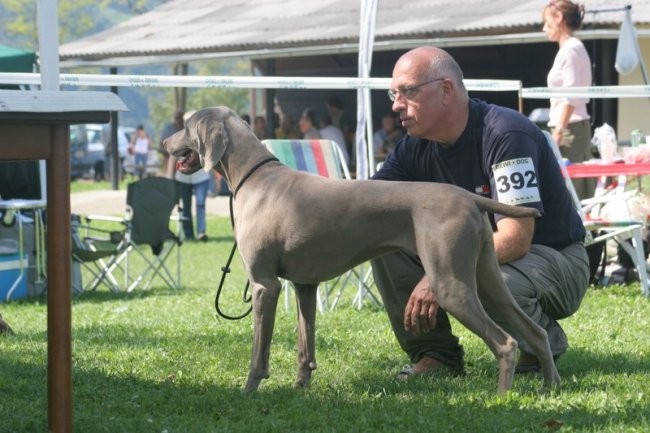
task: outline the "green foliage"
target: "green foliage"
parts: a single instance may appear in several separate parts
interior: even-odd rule
[[[249,92],[245,89],[211,88],[204,89],[193,89],[188,92],[188,103],[187,107],[188,111],[201,109],[207,107],[219,105],[224,105],[229,107],[239,113],[250,110],[248,99]],[[195,70],[191,69],[190,73],[194,75],[205,76],[219,75],[242,76],[250,75],[249,64],[247,60],[216,60],[198,64]]]
[[[162,4],[165,0],[59,0],[59,39],[62,44],[99,32]],[[119,92],[131,111],[120,114],[120,123],[131,126],[143,123],[156,141],[164,125],[171,120],[176,109],[175,93],[180,89],[162,88],[121,88]],[[36,8],[36,1],[12,0],[0,0],[0,24],[4,25],[5,33],[0,35],[0,43],[31,50],[38,51],[38,42]],[[226,105],[238,112],[250,111],[249,91],[245,89],[212,88],[198,89],[188,88],[186,110],[191,111],[215,105]],[[195,62],[190,65],[189,74],[206,76],[217,75],[250,75],[250,66],[248,60],[218,60]],[[120,68],[119,74],[158,74],[169,75],[173,74],[173,65]],[[104,74],[109,72],[98,67],[63,71],[70,73]],[[85,88],[80,90],[98,90],[95,88]]]
[[[650,338],[650,301],[641,296],[638,284],[589,290],[578,313],[562,322],[572,346],[558,362],[564,385],[559,391],[544,390],[539,376],[516,376],[511,393],[496,396],[496,366],[492,354],[479,339],[453,320],[453,326],[466,351],[467,375],[458,377],[443,373],[402,383],[394,376],[407,361],[394,340],[384,311],[368,305],[359,311],[350,306],[356,288],[348,287],[338,309],[317,315],[317,366],[310,389],[292,389],[296,366],[296,311],[292,301],[287,311],[282,292],[278,308],[270,364],[270,376],[253,395],[242,394],[250,358],[252,317],[232,322],[215,316],[214,295],[233,239],[228,218],[208,218],[208,243],[186,242],[183,246],[183,289],[173,292],[156,283],[151,290],[113,294],[102,290],[73,297],[73,406],[75,431],[108,432],[392,432],[645,432],[650,431]],[[47,309],[44,298],[0,305],[0,311],[18,335],[0,338],[0,433],[47,431]],[[236,257],[224,289],[223,309],[234,315],[247,307],[240,299],[245,279],[240,260]]]
[[[249,93],[248,89],[232,88],[206,88],[196,89],[188,88],[186,111],[190,112],[213,106],[224,105],[239,113],[250,111]],[[244,60],[216,60],[200,62],[191,66],[188,73],[192,75],[205,76],[220,76],[225,75],[242,76],[250,74],[248,61]],[[176,109],[175,93],[178,89],[171,89],[167,88],[157,92],[158,98],[149,98],[149,105],[150,121],[155,131],[161,131],[166,123],[170,122]]]
[[[163,0],[59,0],[58,5],[59,29],[59,37],[60,43],[66,43],[90,34],[98,32],[138,14],[143,13],[164,2]],[[0,7],[3,17],[0,21],[4,25],[5,33],[3,42],[17,47],[38,51],[37,14],[36,1],[12,0],[0,0]]]
[[[0,0],[0,7],[3,11],[1,20],[4,30],[3,43],[20,48],[34,50],[37,44],[36,15],[36,2],[32,1],[26,2],[22,0]],[[15,42],[11,45],[10,41]]]

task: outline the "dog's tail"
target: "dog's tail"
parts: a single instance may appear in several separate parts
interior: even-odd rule
[[[536,218],[541,216],[539,210],[532,208],[516,206],[501,203],[495,200],[483,197],[473,194],[473,197],[478,207],[483,211],[503,215],[509,217],[519,218],[530,217]]]

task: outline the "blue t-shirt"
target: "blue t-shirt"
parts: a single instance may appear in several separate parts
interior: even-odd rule
[[[426,182],[437,182],[454,184],[474,193],[507,203],[536,208],[543,214],[536,221],[533,242],[558,249],[584,239],[585,229],[564,182],[558,163],[543,134],[538,127],[517,111],[473,99],[469,103],[469,118],[465,129],[454,146],[446,148],[436,142],[405,135],[372,179]],[[494,229],[502,215],[489,215]]]

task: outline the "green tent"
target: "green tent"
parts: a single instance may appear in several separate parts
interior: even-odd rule
[[[0,196],[4,199],[18,198],[33,199],[38,199],[42,198],[39,180],[39,166],[37,161],[0,161]],[[30,51],[0,45],[0,72],[32,72],[35,59],[35,53]],[[0,84],[0,89],[18,89],[18,85],[4,85]]]
[[[36,56],[34,52],[2,45],[0,45],[0,72],[32,72]]]

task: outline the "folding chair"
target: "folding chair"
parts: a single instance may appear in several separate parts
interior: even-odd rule
[[[349,171],[343,154],[337,143],[330,140],[290,140],[270,139],[262,141],[266,147],[284,164],[294,169],[334,179],[351,179]],[[331,281],[324,283],[324,296],[319,292],[319,310],[335,308],[341,297],[346,286],[350,283],[355,284],[358,290],[353,300],[353,305],[358,308],[362,307],[365,298],[368,298],[377,305],[381,305],[380,300],[371,292],[372,283],[372,271],[368,262],[350,270]],[[285,289],[285,307],[288,307],[288,291]]]
[[[650,282],[648,278],[648,269],[643,248],[642,235],[646,222],[632,219],[628,209],[627,215],[630,219],[612,221],[598,217],[593,208],[606,202],[613,197],[601,189],[597,191],[597,196],[591,199],[579,200],[567,171],[556,143],[549,132],[544,130],[543,132],[560,166],[567,188],[571,194],[574,204],[582,219],[587,233],[585,240],[585,247],[612,239],[626,251],[634,263],[641,283],[641,290],[646,297],[650,297]],[[625,194],[621,190],[614,191],[615,195]],[[597,233],[596,237],[592,233]]]
[[[72,280],[72,288],[75,293],[96,289],[101,284],[106,285],[111,291],[116,292],[120,291],[119,283],[110,271],[107,263],[121,252],[126,245],[121,231],[112,231],[90,226],[88,219],[84,225],[81,216],[73,213],[71,222],[72,236],[72,259],[88,272],[93,278],[88,284],[83,285],[83,279]]]
[[[181,218],[178,213],[172,217],[172,212],[177,203],[177,193],[175,180],[159,177],[149,177],[127,185],[127,210],[124,218],[117,218],[108,216],[90,215],[85,218],[88,223],[103,221],[117,223],[124,227],[120,232],[110,231],[112,243],[117,243],[117,251],[110,260],[103,264],[99,277],[104,281],[108,279],[114,288],[123,288],[127,291],[131,291],[137,287],[148,288],[157,276],[171,289],[180,288],[181,278],[181,249],[182,241]],[[175,249],[176,255],[175,273],[168,263]],[[124,278],[124,286],[117,284],[116,272],[120,272]],[[176,220],[176,234],[170,230],[169,225],[171,219]],[[97,249],[99,244],[93,244]]]

